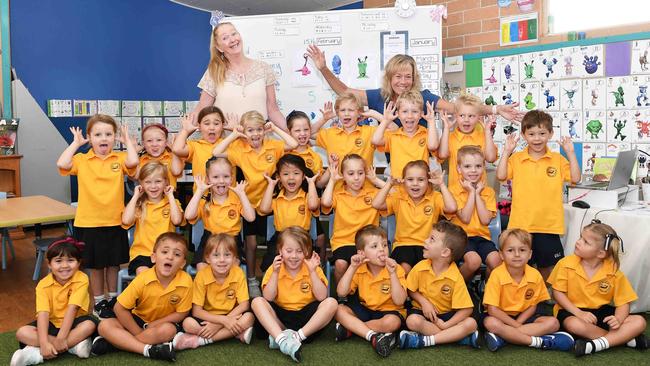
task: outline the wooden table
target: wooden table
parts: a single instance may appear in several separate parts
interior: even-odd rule
[[[52,222],[73,220],[75,216],[76,208],[48,197],[39,195],[39,196],[18,197],[0,200],[0,228],[2,231],[2,269],[6,270],[6,253],[7,247],[11,250],[12,258],[16,259],[11,239],[9,235],[9,228],[20,225],[38,224]]]

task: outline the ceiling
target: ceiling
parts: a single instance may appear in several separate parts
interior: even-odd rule
[[[199,9],[208,11],[219,10],[228,15],[239,16],[250,15],[289,13],[330,10],[335,8],[353,3],[359,2],[359,0],[169,0],[177,3]]]

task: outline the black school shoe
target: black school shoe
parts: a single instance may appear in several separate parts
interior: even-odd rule
[[[116,348],[111,344],[104,338],[100,336],[98,336],[93,339],[91,349],[91,353],[98,356],[103,355],[107,353],[116,351]]]
[[[397,337],[392,333],[377,333],[372,336],[371,341],[372,346],[378,355],[385,358],[389,356],[397,345]]]
[[[163,343],[154,345],[153,344],[149,350],[149,357],[152,359],[164,360],[172,362],[176,361],[175,356],[175,352],[172,346],[171,342],[167,343]]]

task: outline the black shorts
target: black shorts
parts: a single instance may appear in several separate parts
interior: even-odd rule
[[[90,315],[84,315],[75,318],[72,323],[71,330],[75,328],[78,325],[85,321],[92,321],[96,328],[100,321]],[[49,322],[48,327],[48,335],[56,337],[61,329],[57,327],[51,322]],[[28,324],[28,325],[32,326],[37,327],[37,322],[36,320]],[[94,339],[97,335],[97,329],[96,329],[90,337]],[[27,346],[19,341],[19,345],[21,349]]]
[[[407,263],[412,267],[414,266],[423,259],[423,246],[417,245],[407,245],[395,247],[391,253],[390,257],[395,260],[398,264],[403,263]]]
[[[442,320],[446,322],[450,319],[455,315],[456,311],[449,311],[449,312],[438,314],[436,314],[437,317]],[[407,310],[407,317],[411,315],[419,315],[424,316],[424,315],[421,309],[419,309],[411,308]]]
[[[372,320],[380,319],[387,315],[394,315],[398,316],[401,322],[400,329],[405,327],[406,324],[404,316],[397,310],[387,311],[372,310],[364,306],[358,299],[353,297],[345,305],[349,307],[354,313],[357,318],[364,322]]]
[[[316,230],[317,236],[324,235],[325,233],[324,225],[322,221],[321,222],[320,217],[316,217]],[[322,254],[321,252],[321,256],[322,258]]]
[[[146,329],[146,325],[147,323],[142,319],[136,315],[132,313],[131,314],[132,316],[138,326],[143,329]],[[174,324],[176,328],[176,332],[183,332],[182,324],[176,323],[172,323]]]
[[[495,244],[491,241],[479,236],[473,236],[468,238],[468,243],[465,250],[465,253],[472,251],[477,253],[480,257],[483,263],[485,264],[488,256],[490,253],[498,251]]]
[[[128,274],[132,276],[136,276],[136,269],[140,267],[145,266],[150,268],[153,267],[153,263],[150,256],[138,256],[129,262],[128,269]]]
[[[85,243],[82,255],[83,261],[82,263],[85,268],[100,269],[119,266],[129,262],[129,247],[127,231],[120,226],[112,226],[108,227],[74,227],[74,238]]]
[[[204,249],[208,239],[212,234],[209,230],[204,230],[198,247],[196,250],[192,259],[191,265],[195,267],[199,263],[205,263],[204,254]],[[241,235],[237,234],[234,237],[239,253],[239,257],[241,261],[243,254],[243,244],[241,239]]]
[[[287,310],[281,307],[274,302],[269,302],[277,317],[286,329],[297,331],[303,327],[313,316],[316,312],[320,304],[320,301],[313,301],[297,311]],[[258,338],[263,339],[268,337],[268,333],[261,325],[257,319],[255,321],[255,332]],[[309,343],[320,335],[325,328],[324,328],[309,336],[303,343]]]
[[[532,239],[532,256],[529,265],[535,265],[539,268],[553,267],[558,261],[564,257],[564,252],[560,237],[558,234],[535,233],[531,233]]]
[[[357,251],[356,246],[352,245],[346,245],[338,248],[332,252],[332,256],[331,259],[334,263],[337,260],[343,260],[349,264],[350,264],[351,260],[351,257],[356,254],[357,254]]]
[[[609,331],[609,325],[603,321],[607,316],[615,315],[615,310],[616,308],[610,305],[604,305],[597,309],[579,308],[583,311],[589,312],[595,315],[597,319],[596,325],[604,330]],[[562,329],[564,329],[564,321],[569,317],[574,316],[573,314],[561,308],[556,316],[559,322]]]
[[[535,313],[528,318],[523,324],[527,324],[534,323],[539,317],[544,316],[549,316],[547,315],[542,313],[540,308],[538,306],[535,311]],[[487,312],[484,312],[480,314],[480,323],[478,324],[483,324],[485,320],[489,315]],[[507,315],[514,320],[516,320],[519,315],[519,314],[515,315]]]
[[[249,222],[245,220],[243,222],[243,233],[245,237],[247,236],[254,235],[264,237],[266,240],[267,230],[267,216],[262,216],[257,213],[253,222]]]

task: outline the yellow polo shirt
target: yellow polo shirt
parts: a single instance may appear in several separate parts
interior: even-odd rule
[[[345,155],[354,153],[360,155],[368,166],[373,166],[375,147],[371,142],[373,135],[377,127],[363,125],[365,126],[358,126],[355,130],[350,133],[346,133],[344,129],[339,127],[335,127],[320,129],[317,135],[316,144],[326,150],[328,155],[334,153],[342,160]],[[383,151],[383,148],[378,150]]]
[[[277,305],[286,310],[297,311],[316,300],[313,293],[313,284],[307,267],[304,263],[297,274],[293,276],[287,271],[283,262],[280,268],[278,275],[277,295],[274,301]],[[266,271],[262,281],[262,289],[267,285],[273,272],[273,267],[271,266]],[[327,286],[328,282],[321,268],[316,268],[318,278]]]
[[[146,153],[140,156],[140,161],[139,165],[141,169],[142,167],[149,162],[153,161],[157,161],[161,163],[166,166],[167,170],[167,177],[171,186],[176,190],[177,182],[177,177],[181,175],[174,176],[171,171],[172,161],[172,152],[166,149],[160,156],[156,158]],[[203,169],[205,172],[205,165]]]
[[[343,246],[350,245],[355,246],[354,242],[355,234],[362,228],[368,225],[379,225],[379,215],[385,215],[385,212],[381,212],[372,207],[372,200],[378,191],[374,186],[364,185],[358,195],[354,196],[345,190],[345,184],[335,189],[333,196],[332,208],[322,208],[323,214],[328,214],[334,209],[334,233],[331,233],[330,244],[333,251]]]
[[[406,281],[408,290],[412,292],[418,292],[433,304],[439,314],[447,313],[453,310],[472,308],[473,304],[466,286],[465,281],[455,263],[453,261],[446,270],[438,275],[432,270],[432,263],[430,259],[425,259],[416,264],[409,273]],[[416,301],[412,300],[415,309],[421,309],[421,305]]]
[[[289,153],[302,157],[305,162],[307,168],[308,168],[315,174],[319,173],[319,172],[323,173],[323,162],[321,156],[310,147],[308,145],[307,149],[301,152],[294,150]]]
[[[56,281],[51,273],[38,282],[36,289],[36,313],[45,312],[49,313],[49,321],[59,329],[63,322],[65,314],[69,305],[75,305],[79,307],[74,318],[82,316],[88,315],[89,299],[89,291],[88,293],[89,280],[86,274],[82,271],[78,271],[63,285]]]
[[[390,163],[391,169],[391,176],[397,178],[403,178],[403,169],[409,161],[422,160],[428,163],[430,154],[427,145],[427,129],[422,126],[418,126],[418,128],[413,136],[408,136],[401,127],[397,130],[392,131],[388,130],[384,133],[384,151],[391,154],[391,159]]]
[[[478,122],[473,131],[467,135],[458,129],[454,129],[449,135],[449,139],[448,146],[449,150],[448,169],[448,188],[451,189],[456,186],[460,186],[460,176],[457,170],[458,160],[457,162],[458,150],[462,147],[468,145],[475,145],[480,146],[481,150],[485,152],[485,136],[483,128]],[[487,178],[486,172],[484,170],[481,180],[485,182]]]
[[[314,216],[318,216],[318,211],[314,212],[310,211],[308,206],[307,193],[300,188],[294,197],[290,199],[286,197],[284,189],[282,189],[276,198],[272,202],[272,209],[274,217],[274,226],[278,232],[285,230],[288,226],[299,226],[308,231],[310,230],[312,218]]]
[[[189,153],[186,160],[190,162],[192,166],[192,173],[193,177],[201,176],[206,177],[206,163],[213,155],[213,151],[216,146],[222,140],[221,136],[213,145],[202,139],[196,140],[188,140],[187,143]],[[193,191],[196,191],[196,183],[193,186]]]
[[[118,297],[117,301],[126,309],[132,310],[133,315],[138,316],[147,323],[149,323],[175,312],[187,312],[191,310],[192,304],[192,277],[181,269],[177,272],[175,276],[166,288],[163,288],[157,277],[155,266],[142,272],[138,275]]]
[[[206,311],[215,315],[225,315],[231,312],[237,305],[249,300],[248,290],[245,275],[239,266],[233,265],[228,274],[221,284],[217,282],[210,266],[205,267],[196,274],[193,285],[192,303],[203,308]]]
[[[213,234],[223,233],[234,236],[239,234],[242,225],[241,220],[241,216],[243,212],[243,206],[237,194],[229,190],[226,201],[222,204],[218,204],[211,202],[208,206],[209,211],[207,215],[204,208],[207,203],[206,199],[201,199],[199,203],[197,215],[195,219],[188,221],[193,225],[200,219],[202,219],[205,229],[209,231]]]
[[[398,311],[405,317],[406,311],[402,305],[396,305],[393,301],[391,295],[391,283],[389,271],[384,267],[377,276],[373,276],[366,263],[359,266],[352,279],[350,286],[350,294],[353,294],[358,288],[358,294],[362,305],[369,309],[377,311]],[[396,265],[396,271],[401,287],[406,288],[405,270],[400,265]]]
[[[547,152],[539,160],[534,160],[528,153],[527,149],[513,154],[508,160],[507,169],[507,179],[512,179],[512,202],[510,220],[507,228],[519,228],[532,233],[564,234],[564,215],[563,206],[564,182],[570,181],[570,168],[568,160],[556,152],[551,152],[547,147]]]
[[[451,221],[464,229],[468,237],[473,237],[477,236],[482,237],[488,240],[491,240],[491,236],[488,225],[484,225],[481,223],[475,206],[469,223],[465,224],[458,218],[457,213],[454,214]],[[482,199],[487,209],[492,213],[492,217],[496,217],[496,195],[494,190],[490,187],[484,187],[480,194],[480,199]],[[469,194],[461,185],[457,185],[449,190],[457,202],[458,212],[467,204]]]
[[[284,142],[279,140],[270,139],[266,138],[258,151],[253,150],[249,143],[242,139],[237,139],[230,144],[227,150],[227,155],[232,164],[241,168],[248,184],[246,189],[246,193],[252,205],[257,206],[262,197],[268,183],[264,177],[264,173],[270,176],[275,172],[276,164],[279,159],[284,153]]]
[[[515,283],[508,271],[505,263],[503,263],[492,271],[486,285],[483,301],[483,305],[492,305],[497,307],[512,316],[516,316],[530,307],[536,305],[540,302],[550,299],[548,291],[541,274],[534,268],[526,264],[524,275],[520,283]]]
[[[394,214],[396,221],[396,227],[395,238],[393,248],[409,245],[423,246],[424,240],[430,235],[432,227],[438,220],[439,216],[443,213],[443,208],[444,204],[442,195],[440,192],[429,190],[419,203],[415,204],[414,202],[403,189],[396,189],[386,198],[387,215]]]
[[[78,205],[75,217],[74,225],[78,227],[98,227],[117,226],[121,224],[121,215],[124,208],[124,175],[132,176],[137,168],[127,168],[125,164],[127,156],[126,152],[111,152],[104,158],[98,157],[91,148],[87,153],[79,153],[73,156],[71,170],[58,169],[62,176],[76,175],[78,179]]]
[[[153,248],[156,240],[159,235],[166,232],[175,232],[175,226],[171,220],[169,200],[164,196],[158,203],[153,203],[147,200],[144,201],[144,221],[137,217],[135,218],[135,229],[132,246],[130,248],[129,253],[130,261],[134,260],[137,256],[151,256],[153,252]],[[175,203],[182,213],[181,205],[179,201],[175,199]]]
[[[581,264],[581,258],[575,255],[570,255],[557,262],[548,280],[554,289],[565,293],[571,302],[580,309],[597,309],[604,305],[613,303],[616,307],[638,300],[637,295],[625,275],[616,267],[612,259],[606,259],[596,273],[589,279]],[[554,308],[555,316],[561,308],[557,303]]]

